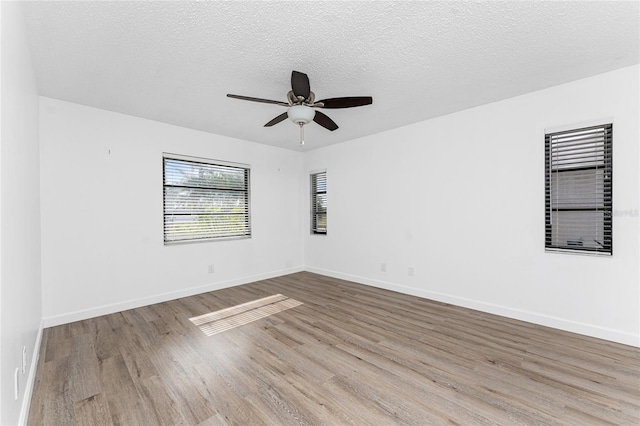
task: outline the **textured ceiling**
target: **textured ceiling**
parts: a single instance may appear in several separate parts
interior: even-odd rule
[[[472,2],[468,1],[421,2],[391,1],[331,2],[89,2],[24,2],[24,8],[33,59],[41,95],[209,132],[291,149],[298,149],[298,127],[288,120],[268,129],[261,126],[286,110],[281,106],[228,99],[227,93],[285,101],[292,69],[307,73],[318,98],[372,95],[374,105],[357,108],[324,111],[341,127],[332,133],[311,122],[306,128],[306,150],[336,143],[638,63],[639,61],[639,2],[547,1]]]

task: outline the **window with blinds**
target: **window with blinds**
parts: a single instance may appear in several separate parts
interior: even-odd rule
[[[546,166],[545,192],[546,200],[545,231],[545,247],[547,251],[585,252],[599,254],[612,254],[612,124],[597,126],[548,134],[545,137]]]
[[[163,154],[164,207],[164,244],[192,241],[200,241],[224,238],[247,238],[251,236],[249,208],[249,180],[250,170],[248,166],[236,166],[203,159]]]
[[[327,187],[326,172],[320,172],[310,174],[311,200],[311,234],[327,234]]]

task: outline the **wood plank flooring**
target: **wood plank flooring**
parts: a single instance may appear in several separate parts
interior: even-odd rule
[[[45,329],[28,421],[29,425],[422,425],[431,424],[490,425],[640,425],[640,349],[304,272]],[[188,319],[277,294],[298,300],[301,305],[209,337]]]

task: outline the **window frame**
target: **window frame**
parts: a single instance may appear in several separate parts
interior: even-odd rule
[[[319,171],[310,172],[310,231],[312,235],[327,235],[328,230],[327,223],[328,216],[327,184],[327,174],[326,170],[319,170]],[[324,213],[318,211],[318,195],[324,195],[325,199],[325,209]],[[318,227],[318,215],[324,215],[325,219],[325,225],[323,229]],[[318,177],[321,177],[324,182],[324,190],[318,190]]]
[[[606,256],[613,256],[613,121],[602,123],[585,125],[545,132],[545,251],[549,252]],[[554,228],[556,236],[561,231],[555,226],[552,219],[560,217],[561,212],[568,212],[602,213],[602,217],[593,228],[602,234],[602,241],[594,240],[596,246],[582,246],[582,239],[573,241],[567,240],[565,244],[560,244],[560,238],[554,236]],[[586,228],[595,218],[569,220],[562,230],[565,231],[572,226]],[[593,171],[593,182],[585,183],[585,176],[589,171]],[[579,137],[583,137],[590,142],[580,141]],[[566,174],[565,179],[561,180],[562,174]],[[600,130],[601,136],[596,135]]]
[[[250,199],[251,201],[251,169],[250,165],[245,164],[170,153],[162,153],[163,204],[163,237],[164,245],[186,244],[203,242],[220,241],[243,239],[249,239],[252,235]],[[225,213],[228,215],[236,215],[244,218],[245,227],[242,233],[231,233],[214,236],[195,237],[176,239],[168,239],[168,223],[167,219],[177,216],[186,216],[190,215],[186,213],[179,214],[167,212],[167,188],[174,188],[179,187],[195,189],[201,192],[231,193],[236,194],[239,192],[244,195],[244,212],[240,214],[232,213]],[[190,164],[198,164],[223,168],[234,169],[243,173],[244,183],[242,190],[218,187],[206,187],[195,185],[177,185],[167,184],[167,161],[175,161]],[[199,215],[213,217],[218,214],[208,214],[196,213]],[[212,198],[222,203],[225,198]]]

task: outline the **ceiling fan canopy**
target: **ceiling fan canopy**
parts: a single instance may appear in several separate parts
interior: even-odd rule
[[[292,71],[291,78],[291,89],[287,94],[287,102],[231,94],[227,94],[227,97],[255,102],[266,103],[283,106],[288,108],[287,112],[283,113],[266,123],[264,127],[270,127],[283,121],[288,118],[301,127],[301,145],[303,141],[302,127],[312,121],[331,131],[338,129],[338,125],[329,117],[316,109],[334,109],[358,107],[372,104],[372,97],[368,96],[346,97],[331,98],[315,101],[315,95],[311,90],[308,76],[302,72]]]

